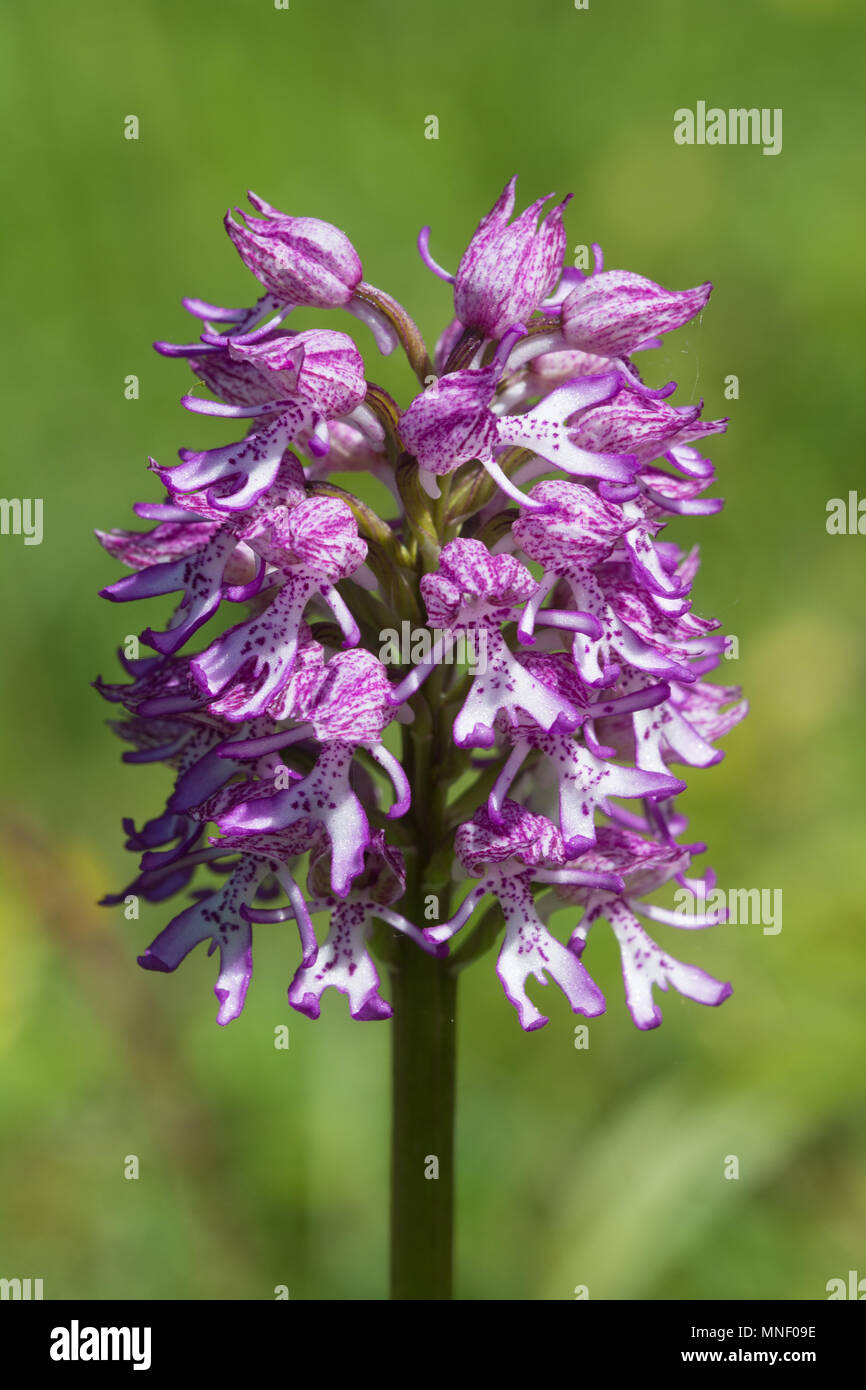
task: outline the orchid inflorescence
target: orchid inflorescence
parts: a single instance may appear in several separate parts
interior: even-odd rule
[[[591,926],[604,916],[620,944],[628,1009],[640,1029],[661,1022],[654,985],[715,1006],[731,988],[655,944],[638,918],[688,929],[721,920],[668,911],[645,898],[667,881],[697,889],[689,866],[705,846],[681,841],[687,825],[675,802],[686,786],[670,765],[710,766],[723,756],[713,744],[747,712],[738,690],[698,679],[718,665],[726,639],[690,608],[698,556],[658,537],[668,517],[717,513],[712,465],[696,446],[727,423],[701,420],[701,405],[670,405],[674,384],[646,386],[633,357],[702,312],[712,286],[672,292],[630,271],[605,271],[597,246],[593,273],[564,266],[564,202],[542,217],[543,198],[514,219],[515,179],[475,231],[454,276],[432,261],[426,228],[418,242],[426,266],[453,285],[455,314],[430,358],[418,328],[397,300],[363,280],[360,258],[343,231],[315,218],[287,216],[249,194],[258,215],[226,215],[228,236],[265,291],[250,309],[184,301],[203,328],[196,343],[155,345],[163,355],[183,358],[212,395],[183,397],[188,411],[250,423],[239,441],[202,451],[183,449],[173,468],[150,462],[166,497],[133,508],[153,529],[97,533],[104,547],[133,571],[101,592],[116,603],[180,593],[168,625],[140,633],[152,656],[121,656],[129,681],[96,688],[125,712],[112,726],[132,747],[125,762],[165,762],[177,775],[164,811],[139,828],[126,819],[127,847],[141,853],[139,875],[107,904],[134,896],[157,903],[189,888],[192,899],[138,958],[145,969],[171,972],[200,941],[219,951],[218,1023],[239,1016],[252,972],[252,929],[294,919],[301,944],[288,1002],[314,1019],[329,985],[347,995],[353,1019],[389,1018],[373,956],[388,964],[398,933],[457,969],[483,953],[505,926],[496,971],[526,1030],[547,1022],[525,989],[529,977],[555,979],[576,1014],[599,1015],[606,1001],[581,959]],[[385,355],[400,345],[422,388],[404,410],[372,380],[353,338],[331,328],[291,331],[285,321],[296,307],[354,313]],[[439,635],[425,657],[391,677],[383,658],[382,633],[425,623]],[[394,501],[386,518],[332,477],[372,476]],[[570,905],[581,910],[565,946],[547,928],[551,911]],[[200,649],[199,629],[239,604],[244,615]],[[477,670],[449,659],[461,636],[486,655]],[[469,890],[446,921],[438,905],[468,876]],[[485,899],[487,907],[454,955],[447,954]],[[312,915],[330,913],[328,936],[318,941]]]

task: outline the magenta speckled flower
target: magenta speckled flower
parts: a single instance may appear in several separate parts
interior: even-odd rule
[[[362,278],[361,262],[348,237],[336,226],[316,218],[285,215],[250,192],[249,200],[263,216],[257,218],[238,212],[240,223],[227,212],[224,225],[244,264],[276,299],[287,305],[332,308],[347,305]]]
[[[151,529],[96,532],[105,550],[129,571],[101,591],[118,605],[176,597],[173,611],[147,611],[135,649],[125,637],[122,682],[97,681],[130,764],[161,763],[171,770],[165,804],[147,820],[122,822],[138,871],[105,904],[182,899],[177,913],[138,958],[144,969],[170,974],[200,943],[217,952],[218,1023],[242,1014],[260,932],[279,936],[288,1004],[308,1021],[339,1007],[359,1021],[390,1020],[394,1033],[396,1288],[407,1287],[401,1270],[428,1262],[425,1296],[445,1297],[446,1259],[402,1217],[415,1181],[404,1154],[449,1154],[455,979],[501,937],[495,973],[527,1033],[549,1022],[533,996],[550,981],[557,1027],[569,1010],[591,1020],[607,1008],[593,965],[594,924],[605,918],[619,946],[627,1007],[640,1030],[660,1024],[659,990],[718,1006],[732,987],[668,950],[670,933],[718,921],[670,911],[654,894],[713,883],[693,867],[705,846],[684,840],[684,769],[712,767],[747,707],[736,686],[706,682],[726,648],[718,624],[692,608],[699,558],[665,533],[667,522],[716,514],[713,463],[701,452],[728,422],[704,418],[702,404],[673,402],[676,383],[648,384],[633,358],[702,313],[712,286],[673,292],[632,271],[605,271],[598,247],[592,276],[564,266],[566,200],[543,215],[543,198],[515,217],[514,178],[473,234],[453,277],[431,261],[426,228],[419,241],[424,262],[454,287],[453,311],[431,356],[413,319],[393,297],[367,283],[349,237],[325,220],[284,214],[250,194],[257,216],[227,215],[228,236],[258,283],[246,309],[184,300],[199,329],[195,342],[155,344],[161,354],[187,362],[194,382],[183,406],[228,430],[225,442],[181,450],[177,465],[150,464],[164,494],[133,509]],[[412,399],[394,401],[364,360],[369,345],[386,354],[401,346],[420,385]],[[359,339],[327,326],[291,328],[294,309],[347,310],[360,322]],[[259,980],[259,999],[275,1001],[272,980]],[[570,913],[567,939],[553,925]]]
[[[427,252],[428,229],[424,229],[420,243],[423,257],[435,274],[454,283],[454,307],[457,320],[466,327],[477,330],[486,338],[501,338],[510,325],[530,316],[555,287],[559,279],[566,242],[563,213],[571,195],[539,221],[539,215],[548,198],[540,198],[510,223],[515,204],[516,176],[509,182],[489,213],[481,220],[460,262],[456,276],[450,276],[434,263]]]

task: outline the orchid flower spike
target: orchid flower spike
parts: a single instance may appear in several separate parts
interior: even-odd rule
[[[346,233],[325,220],[283,213],[250,193],[253,214],[228,213],[225,229],[254,281],[247,309],[187,298],[197,340],[155,347],[189,365],[188,422],[206,414],[228,431],[224,441],[180,450],[176,465],[150,464],[161,491],[133,508],[148,528],[96,532],[103,549],[127,571],[104,585],[103,597],[146,614],[121,656],[123,678],[96,681],[129,765],[161,763],[168,769],[165,801],[142,820],[122,819],[126,845],[138,858],[124,891],[106,894],[103,903],[182,901],[138,961],[150,972],[170,973],[201,943],[217,954],[218,1023],[239,1018],[251,979],[254,936],[276,931],[287,959],[281,1001],[312,1020],[333,1004],[358,1021],[388,1020],[395,1010],[379,970],[419,951],[434,958],[428,968],[457,973],[501,938],[495,970],[524,1030],[548,1023],[533,994],[553,980],[572,1011],[592,1020],[607,1004],[588,967],[596,923],[605,918],[619,944],[627,1007],[640,1030],[660,1024],[659,990],[718,1006],[732,987],[648,936],[647,919],[663,931],[713,926],[724,914],[674,912],[654,895],[712,881],[693,864],[705,846],[685,839],[685,770],[711,768],[748,707],[737,686],[706,681],[725,653],[718,622],[694,609],[699,554],[667,537],[667,521],[711,516],[721,508],[706,448],[728,423],[643,381],[632,357],[699,316],[708,302],[711,284],[674,292],[633,271],[605,270],[598,248],[594,274],[563,267],[567,197],[544,213],[545,197],[516,215],[513,177],[474,232],[453,276],[431,259],[428,228],[419,239],[424,263],[453,287],[453,313],[432,353],[399,301],[364,281],[361,260]],[[420,387],[399,402],[378,384],[353,336],[325,325],[292,329],[292,311],[350,311],[386,352],[402,347]],[[549,920],[555,910],[571,911],[570,936],[560,938]]]

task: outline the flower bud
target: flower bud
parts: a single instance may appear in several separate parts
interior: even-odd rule
[[[237,223],[228,212],[224,223],[228,234],[245,264],[267,289],[281,301],[292,305],[325,308],[345,306],[351,299],[362,277],[361,261],[347,236],[334,225],[316,218],[287,216],[250,193],[250,201],[263,214],[263,218],[251,218],[237,210],[245,222]]]
[[[455,282],[455,311],[460,322],[493,338],[499,338],[511,324],[526,321],[554,287],[560,275],[565,243],[562,213],[568,199],[556,207],[536,226],[539,213],[547,199],[543,198],[531,205],[509,226],[515,200],[516,177],[511,179],[490,213],[481,221],[459,265]]]
[[[606,271],[592,276],[575,286],[562,305],[562,331],[569,345],[588,353],[611,357],[627,356],[646,342],[683,325],[704,309],[713,286],[708,282],[687,291],[669,291],[642,276],[626,271]]]

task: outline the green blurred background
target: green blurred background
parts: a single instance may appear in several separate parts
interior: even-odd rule
[[[361,252],[366,277],[400,298],[432,339],[450,311],[448,290],[421,268],[413,243],[420,224],[433,223],[433,254],[450,267],[510,174],[520,173],[520,205],[553,189],[576,194],[566,219],[572,244],[601,241],[608,261],[677,288],[714,280],[708,311],[645,361],[651,381],[680,380],[679,402],[705,397],[708,415],[731,414],[730,431],[712,447],[728,507],[720,517],[676,526],[704,552],[696,606],[740,640],[720,678],[744,685],[753,707],[720,768],[692,774],[686,807],[723,885],[784,890],[782,933],[735,925],[665,943],[735,985],[719,1011],[663,994],[664,1026],[641,1035],[627,1017],[613,947],[598,927],[586,958],[610,999],[585,1052],[574,1049],[574,1019],[557,990],[535,991],[552,1022],[524,1037],[487,959],[462,977],[460,1006],[458,1295],[465,1299],[570,1299],[579,1283],[595,1298],[824,1298],[828,1279],[866,1270],[864,1068],[864,538],[826,534],[826,500],[863,487],[861,404],[863,321],[863,8],[854,1],[732,0],[725,5],[554,0],[444,0],[410,7],[393,0],[292,0],[290,9],[224,0],[49,0],[6,8],[0,22],[5,158],[6,411],[2,494],[45,498],[44,544],[0,537],[3,593],[0,1047],[0,1276],[43,1277],[46,1297],[268,1298],[283,1283],[293,1299],[385,1296],[389,1026],[351,1024],[343,996],[329,997],[318,1024],[288,1010],[284,993],[295,963],[281,933],[258,932],[255,972],[243,1018],[225,1030],[214,1026],[213,965],[200,950],[172,977],[142,973],[134,959],[168,917],[146,906],[138,923],[93,902],[131,876],[118,819],[154,815],[167,782],[161,770],[123,767],[90,679],[117,675],[113,652],[136,620],[95,593],[120,572],[91,538],[93,526],[132,525],[131,501],[159,494],[144,466],[217,431],[180,410],[185,370],[154,355],[151,340],[190,337],[181,295],[246,304],[251,285],[219,221],[249,186],[284,210],[341,224]],[[707,105],[784,108],[784,151],[772,159],[755,147],[679,148],[672,139],[674,108]],[[408,369],[379,359],[364,329],[337,313],[325,322],[355,332],[375,376],[406,401]],[[724,401],[724,377],[739,376],[740,400]],[[140,376],[140,400],[124,399],[126,374]],[[140,140],[122,138],[128,114],[140,118]],[[140,1180],[123,1179],[128,1154],[140,1157]],[[288,1052],[272,1045],[278,1024],[290,1025]],[[424,139],[426,116],[439,117],[439,141]],[[726,1155],[739,1157],[739,1180],[724,1179]]]

